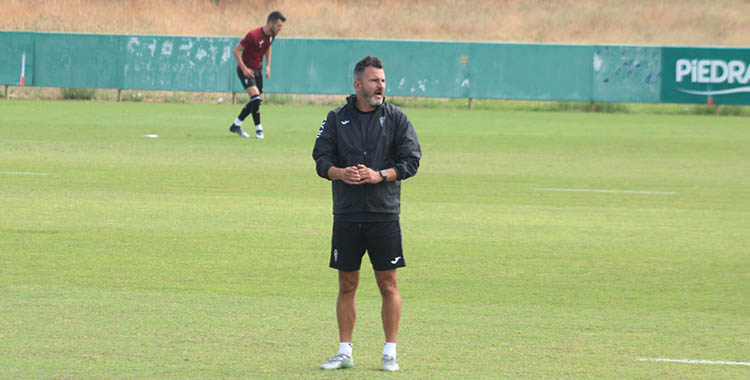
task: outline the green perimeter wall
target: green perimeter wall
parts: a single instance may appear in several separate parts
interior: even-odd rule
[[[664,102],[732,104],[750,104],[750,87],[741,81],[747,76],[750,81],[750,49],[657,47],[637,46],[532,44],[279,38],[273,44],[272,77],[263,84],[265,93],[344,94],[352,92],[352,70],[355,63],[365,55],[376,55],[384,60],[388,82],[387,95],[401,96],[614,102]],[[130,35],[100,35],[22,32],[0,32],[0,85],[19,85],[22,62],[25,53],[25,85],[44,87],[95,88],[223,92],[244,92],[236,76],[232,50],[240,38]],[[684,73],[681,82],[676,83],[675,64],[680,59],[684,66],[685,59],[695,60],[695,82],[687,86]],[[733,70],[734,83],[719,83],[722,67]],[[706,78],[714,78],[713,83],[704,83]],[[719,57],[725,65],[714,63]]]

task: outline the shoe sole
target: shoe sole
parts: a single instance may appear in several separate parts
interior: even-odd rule
[[[352,368],[354,367],[354,363],[345,363],[347,364],[342,364],[341,366],[334,368],[325,368],[322,366],[319,368],[322,370],[330,370],[347,369]]]
[[[345,366],[334,368],[328,368],[320,367],[321,370],[334,370],[349,369],[355,367],[352,365],[350,366]]]

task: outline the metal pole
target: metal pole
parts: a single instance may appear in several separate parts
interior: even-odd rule
[[[121,89],[118,88],[117,91],[117,102],[120,102],[121,100]]]
[[[473,98],[470,97],[468,100],[468,106],[469,110],[472,110],[473,108]]]

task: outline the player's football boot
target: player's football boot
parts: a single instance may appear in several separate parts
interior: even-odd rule
[[[383,371],[388,371],[390,372],[399,370],[398,360],[394,357],[389,355],[384,355],[382,359],[383,367]]]
[[[256,134],[255,135],[256,139],[262,139],[264,138],[264,134],[262,129],[260,130],[256,130]]]
[[[335,356],[331,358],[327,358],[327,363],[320,366],[321,369],[328,370],[343,369],[350,368],[354,366],[353,358],[345,354],[340,353]]]
[[[245,138],[249,137],[249,133],[248,135],[241,127],[234,124],[234,123],[229,127],[230,132],[234,133],[242,137],[246,137]]]

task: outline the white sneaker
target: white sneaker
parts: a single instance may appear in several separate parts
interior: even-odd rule
[[[327,358],[328,362],[320,366],[321,369],[328,370],[343,369],[350,368],[354,366],[353,358],[347,355],[341,353],[331,358]]]
[[[264,137],[263,130],[256,130],[256,136],[255,134],[256,139],[263,139]]]
[[[382,359],[383,367],[383,371],[387,371],[391,372],[393,371],[397,371],[400,369],[397,358],[389,355],[384,355]]]

